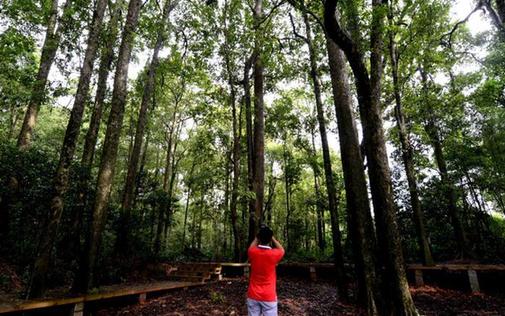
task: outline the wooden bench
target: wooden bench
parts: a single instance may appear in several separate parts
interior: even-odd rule
[[[415,276],[415,282],[416,286],[423,286],[424,284],[423,271],[467,271],[467,275],[472,292],[480,292],[480,287],[478,278],[477,271],[505,271],[505,265],[498,265],[476,264],[438,264],[434,266],[426,266],[419,264],[407,264],[407,270],[413,271]]]
[[[469,283],[472,292],[480,292],[480,286],[478,278],[478,272],[483,271],[505,271],[505,265],[472,264],[440,264],[433,266],[426,266],[419,264],[409,264],[405,267],[409,271],[413,271],[415,278],[415,282],[416,286],[423,286],[424,282],[423,271],[467,271]],[[310,279],[313,281],[317,280],[317,269],[326,269],[335,267],[333,263],[282,263],[278,266],[283,267],[303,268],[309,270]],[[239,267],[243,268],[244,274],[245,276],[249,276],[250,263],[221,263],[222,267]]]
[[[185,263],[177,266],[177,268],[169,273],[168,278],[172,280],[179,280],[184,281],[204,283],[211,280],[221,280],[222,278],[221,271],[222,273],[222,268],[221,264],[217,263]]]
[[[141,304],[145,303],[148,293],[153,293],[176,289],[185,289],[190,287],[201,286],[203,283],[185,282],[168,282],[160,282],[142,285],[132,286],[125,289],[117,289],[94,294],[90,294],[82,296],[63,298],[22,301],[14,303],[8,303],[0,304],[0,314],[20,312],[40,309],[44,309],[68,305],[71,309],[71,315],[76,316],[82,316],[84,312],[85,303],[90,302],[136,295],[138,296],[138,302]]]
[[[277,266],[291,268],[305,268],[309,269],[310,277],[312,281],[316,281],[317,277],[316,268],[330,268],[334,267],[334,263],[282,263]],[[250,263],[221,263],[222,268],[243,268],[243,276],[249,277],[250,269]]]

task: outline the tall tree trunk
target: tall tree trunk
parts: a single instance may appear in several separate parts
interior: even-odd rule
[[[183,228],[182,245],[182,249],[185,249],[186,243],[186,229],[188,216],[189,204],[192,192],[192,181],[190,180],[188,184],[187,197],[186,201],[184,217]],[[189,174],[189,178],[191,179],[194,170],[195,164],[195,160],[193,160],[191,170]]]
[[[249,192],[254,192],[254,170],[255,166],[254,159],[254,145],[253,136],[252,113],[252,103],[250,89],[250,73],[255,57],[255,52],[246,60],[244,68],[243,86],[244,92],[244,103],[245,109],[246,131],[247,157],[247,172],[248,170],[247,181]],[[249,228],[248,240],[251,241],[255,238],[254,229],[254,209],[255,203],[254,199],[248,198]]]
[[[420,255],[424,265],[434,265],[434,261],[432,255],[427,235],[425,225],[424,215],[420,203],[413,158],[414,154],[406,124],[403,112],[398,69],[398,56],[394,40],[394,34],[391,28],[389,31],[389,50],[391,65],[391,73],[393,80],[395,103],[395,115],[401,147],[403,161],[407,178],[413,215],[413,221],[415,225]],[[388,17],[389,15],[390,25],[392,28],[392,7],[390,7]]]
[[[274,199],[275,194],[276,180],[273,174],[272,175],[273,163],[273,159],[270,166],[270,173],[268,183],[268,190],[267,199],[265,205],[265,220],[267,225],[272,225],[272,215]]]
[[[428,118],[424,127],[431,141],[434,152],[435,159],[440,173],[442,183],[444,187],[448,204],[448,210],[454,231],[459,254],[463,257],[472,257],[472,252],[469,247],[465,230],[461,219],[461,215],[457,205],[457,193],[449,175],[443,151],[443,146],[434,114],[431,108],[429,108]],[[427,98],[428,88],[428,81],[426,72],[421,68],[421,74],[424,93]]]
[[[285,229],[285,238],[287,245],[288,251],[292,250],[293,246],[290,236],[289,231],[291,212],[290,202],[291,188],[288,173],[288,158],[286,148],[287,147],[286,143],[286,139],[284,139],[283,152],[284,175],[285,195],[286,216]]]
[[[92,164],[95,152],[95,149],[98,137],[98,133],[101,123],[104,104],[107,88],[107,82],[112,64],[114,60],[114,47],[116,46],[121,16],[121,8],[122,0],[114,5],[114,9],[111,17],[108,23],[107,34],[105,37],[105,44],[101,52],[101,56],[98,74],[98,81],[93,110],[90,121],[90,124],[86,134],[81,163],[84,168],[89,168]]]
[[[148,68],[147,77],[144,87],[142,99],[138,117],[133,148],[129,159],[127,175],[123,191],[122,202],[121,209],[122,207],[122,224],[118,232],[117,245],[117,249],[125,250],[129,249],[128,233],[130,229],[130,221],[132,204],[137,175],[138,167],[145,130],[148,118],[148,109],[151,102],[154,91],[156,73],[159,62],[159,53],[167,36],[166,31],[169,16],[177,3],[176,1],[166,0],[163,10],[161,20],[157,34],[157,39],[153,50],[153,54]]]
[[[151,133],[150,129],[147,129],[147,133],[144,145],[142,152],[138,174],[136,178],[135,192],[132,204],[132,208],[135,208],[137,203],[139,192],[142,188],[142,180],[147,177],[147,175],[145,169],[145,165],[146,163],[148,150],[150,142]]]
[[[107,89],[107,82],[109,74],[114,58],[114,47],[116,46],[119,28],[119,22],[121,18],[121,2],[113,4],[112,15],[109,20],[103,47],[101,51],[100,65],[98,71],[98,80],[93,109],[88,130],[86,134],[81,161],[81,172],[79,182],[79,191],[77,195],[77,204],[72,215],[72,226],[70,240],[71,244],[69,247],[73,253],[79,253],[81,226],[84,213],[88,200],[88,196],[91,174],[91,169],[93,162],[98,135],[99,128],[101,123],[105,97]]]
[[[183,153],[177,158],[177,149],[179,142],[180,136],[183,126],[183,121],[178,123],[178,124],[174,146],[172,154],[171,172],[169,185],[168,190],[168,203],[166,212],[165,231],[165,240],[168,241],[167,237],[168,233],[168,229],[171,221],[171,217],[173,214],[173,194],[179,163],[183,157]]]
[[[29,297],[39,297],[44,294],[46,286],[46,276],[48,272],[60,220],[64,207],[64,196],[67,191],[68,187],[69,168],[73,158],[82,122],[82,118],[88,96],[91,76],[98,46],[99,37],[102,27],[103,16],[107,5],[107,0],[98,0],[95,7],[88,37],[87,45],[74,102],[64,139],[61,151],[53,186],[53,194],[50,205],[49,221],[41,236],[39,252],[35,262],[30,286]]]
[[[239,263],[241,258],[240,243],[240,239],[237,220],[238,222],[237,208],[240,173],[240,159],[241,151],[240,136],[236,105],[236,93],[234,85],[231,67],[228,54],[225,58],[228,77],[228,81],[230,89],[230,102],[232,113],[233,146],[232,153],[232,159],[233,165],[232,169],[233,173],[230,207],[230,216],[233,234],[234,244],[233,246],[234,260]]]
[[[396,208],[394,204],[392,187],[383,127],[380,98],[383,61],[382,54],[385,9],[382,0],[372,0],[372,6],[370,76],[367,69],[364,56],[360,51],[358,47],[341,27],[336,17],[336,0],[326,0],[325,5],[325,24],[328,35],[344,52],[350,64],[355,76],[361,117],[362,121],[369,176],[375,215],[379,249],[381,249],[380,255],[381,273],[383,279],[381,292],[385,294],[383,312],[387,314],[406,315],[418,315],[410,293],[406,277],[400,238],[396,220]]]
[[[333,177],[330,154],[326,130],[326,123],[324,115],[323,103],[321,96],[321,88],[317,66],[317,59],[316,52],[314,48],[312,40],[311,27],[308,19],[308,15],[303,5],[302,10],[303,18],[306,30],[306,42],[309,50],[310,68],[310,76],[312,81],[315,99],[317,114],[317,118],[319,125],[323,155],[323,160],[330,217],[330,221],[332,229],[332,236],[337,283],[339,295],[342,299],[348,299],[348,294],[347,281],[345,275],[343,253],[341,243],[341,234],[339,226],[337,194]]]
[[[153,253],[155,257],[158,257],[161,250],[161,242],[163,231],[164,224],[164,220],[166,216],[166,211],[167,209],[165,205],[157,203],[158,213],[158,217],[156,233],[154,242]]]
[[[323,232],[324,220],[324,211],[320,202],[320,186],[318,178],[319,176],[319,172],[317,164],[317,160],[315,142],[315,132],[311,127],[312,150],[311,155],[313,160],[312,166],[314,177],[314,185],[316,200],[315,202],[317,222],[316,224],[317,230],[317,236],[318,246],[321,252],[324,252],[326,245],[324,236]]]
[[[68,8],[72,4],[73,0],[65,0],[62,16],[58,20],[58,0],[52,0],[51,7],[47,24],[46,35],[42,49],[39,67],[37,75],[31,91],[31,96],[19,135],[18,134],[17,146],[22,150],[27,149],[31,143],[33,131],[35,127],[40,106],[45,99],[46,87],[50,70],[60,44]]]
[[[80,283],[82,291],[87,291],[93,281],[94,269],[98,255],[101,238],[107,216],[107,209],[110,196],[118,149],[120,135],[122,129],[125,106],[127,94],[127,80],[129,63],[134,42],[135,30],[137,26],[142,2],[141,0],[130,0],[127,17],[123,31],[121,45],[119,51],[114,83],[114,87],[112,97],[111,107],[103,149],[100,166],[98,174],[96,195],[93,206],[91,232],[87,243],[86,256],[81,274],[83,278]]]
[[[255,54],[253,75],[254,79],[254,136],[253,140],[254,148],[254,162],[253,187],[255,194],[254,213],[251,218],[253,222],[249,229],[254,229],[254,236],[257,232],[263,215],[264,191],[264,130],[265,124],[264,119],[264,69],[262,51],[262,37],[261,26],[263,15],[263,0],[255,0],[254,15],[253,13],[255,31],[254,56]]]

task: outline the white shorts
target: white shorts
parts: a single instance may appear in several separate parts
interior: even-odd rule
[[[247,299],[248,316],[258,316],[262,315],[265,316],[277,316],[278,314],[277,301],[272,302],[258,301],[248,298]]]

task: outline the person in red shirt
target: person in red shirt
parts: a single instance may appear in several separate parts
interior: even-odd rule
[[[273,231],[265,225],[262,225],[257,236],[248,249],[248,256],[251,267],[251,270],[247,298],[248,316],[277,316],[276,269],[276,265],[282,258],[285,252],[282,246],[273,236]]]

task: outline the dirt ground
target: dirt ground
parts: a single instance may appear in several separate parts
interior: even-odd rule
[[[131,305],[126,307],[103,309],[98,312],[98,316],[179,316],[242,315],[247,315],[247,310],[245,304],[245,295],[248,282],[244,279],[235,279],[181,291],[171,292],[161,297],[150,299],[143,305]],[[335,288],[331,284],[318,282],[312,283],[307,281],[281,277],[278,281],[279,311],[279,316],[312,315],[361,315],[360,310],[353,306],[339,302]],[[479,294],[472,294],[426,286],[424,287],[411,289],[416,305],[422,315],[444,316],[461,315],[467,316],[482,315],[505,315],[505,298]]]

